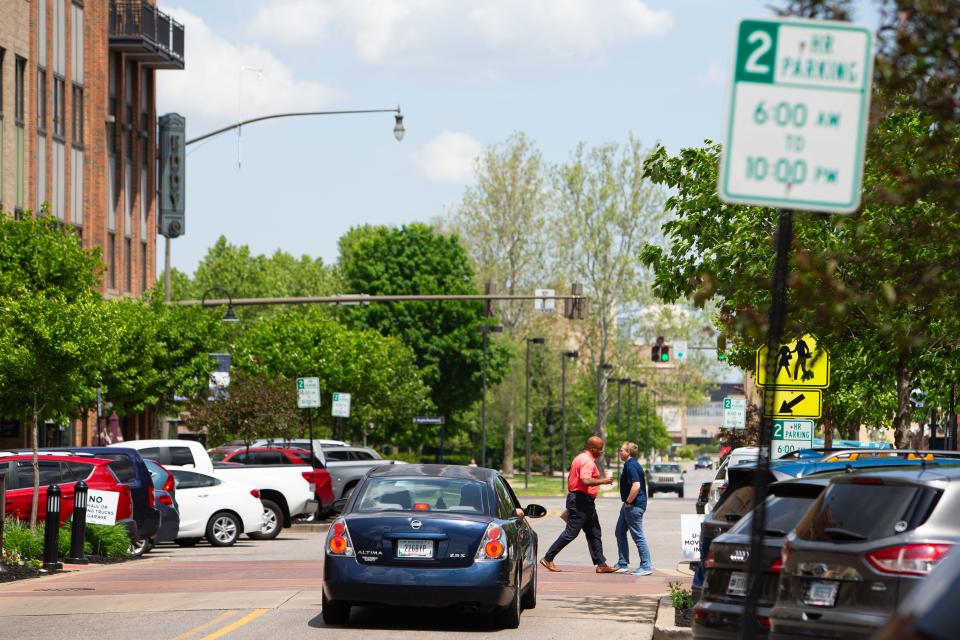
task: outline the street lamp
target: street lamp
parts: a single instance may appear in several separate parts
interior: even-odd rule
[[[647,387],[646,383],[638,381],[634,381],[633,386],[635,390],[634,411],[636,414],[637,424],[637,428],[635,431],[635,436],[639,441],[640,425],[639,405],[640,395],[640,389]],[[644,406],[644,419],[646,416],[645,404]],[[644,420],[644,427],[646,427],[646,420]]]
[[[397,109],[397,113],[395,116],[395,126],[393,131],[395,138],[398,142],[402,140],[405,133],[405,129],[403,123],[403,115],[399,113],[399,105]]]
[[[218,286],[214,286],[207,289],[201,296],[201,307],[206,306],[205,299],[207,295],[213,292],[218,291],[226,295],[228,301],[227,305],[227,309],[222,320],[224,322],[239,322],[239,319],[234,310],[232,303],[232,297],[226,289]]]
[[[532,426],[529,420],[530,369],[530,344],[544,344],[545,340],[539,337],[535,337],[526,339],[525,385],[526,383],[525,396],[525,432],[526,436],[525,441],[525,488],[529,488],[529,483],[531,471],[531,436]]]
[[[622,431],[621,415],[622,393],[622,383],[629,383],[629,378],[608,378],[608,383],[617,383],[617,402],[616,425],[616,429],[615,440],[619,452],[620,438]],[[617,458],[617,472],[620,473],[620,458],[618,453]]]
[[[567,443],[567,432],[566,409],[565,399],[566,383],[566,367],[567,359],[575,359],[579,357],[579,352],[575,350],[571,351],[562,351],[562,373],[561,396],[562,443],[562,456],[560,462],[562,487],[565,491],[567,487],[566,475]]]
[[[503,327],[499,325],[481,325],[476,328],[482,332],[483,336],[482,353],[483,353],[482,368],[482,400],[481,427],[482,433],[481,448],[481,466],[486,468],[486,452],[487,448],[486,443],[487,438],[486,423],[486,406],[487,384],[487,357],[489,337],[489,332],[498,333],[503,331]]]
[[[609,371],[613,369],[613,365],[609,363],[605,363],[601,361],[597,368],[597,420],[595,430],[595,435],[600,436],[601,425],[603,424],[602,418],[603,396],[604,389],[603,380],[605,375],[604,371]]]

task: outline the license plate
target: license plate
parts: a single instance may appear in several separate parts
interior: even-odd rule
[[[428,559],[433,557],[433,540],[398,540],[397,545],[397,558],[403,558]]]
[[[803,599],[804,603],[812,606],[827,607],[834,607],[837,596],[839,584],[838,582],[817,581],[812,581],[807,588],[806,594]]]
[[[732,572],[729,579],[726,592],[729,595],[742,597],[746,595],[747,591],[747,574],[742,572]]]

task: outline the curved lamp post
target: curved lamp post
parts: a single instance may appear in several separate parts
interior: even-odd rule
[[[214,286],[207,289],[201,296],[201,307],[207,306],[205,302],[206,296],[211,293],[217,291],[221,292],[226,296],[228,301],[227,305],[227,309],[222,320],[224,322],[239,322],[239,319],[234,310],[232,303],[232,297],[228,291],[222,287],[218,286]],[[211,304],[210,306],[215,306]]]
[[[529,417],[530,372],[530,344],[536,344],[543,345],[545,341],[542,337],[528,338],[526,340],[525,381],[526,386],[525,391],[525,484],[525,488],[529,488],[529,483],[531,471],[531,435],[532,427]]]

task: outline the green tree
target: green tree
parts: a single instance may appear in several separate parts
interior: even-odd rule
[[[647,154],[636,139],[631,138],[623,147],[611,144],[588,150],[584,144],[579,146],[570,161],[557,169],[555,183],[559,215],[554,227],[559,254],[558,261],[570,281],[582,282],[591,297],[590,319],[581,327],[583,343],[594,370],[594,391],[599,400],[594,423],[595,432],[605,439],[608,408],[606,401],[607,373],[600,366],[613,360],[617,333],[617,311],[643,299],[642,270],[636,256],[644,240],[658,235],[663,217],[663,189],[643,176],[643,164]]]
[[[319,416],[318,428],[337,437],[358,436],[372,423],[378,428],[377,434],[385,442],[407,445],[419,445],[421,432],[412,431],[412,418],[421,411],[430,409],[429,391],[422,381],[412,350],[396,338],[384,337],[375,331],[349,329],[326,316],[321,310],[314,308],[305,313],[287,312],[257,324],[246,331],[233,348],[233,366],[248,375],[293,380],[298,377],[319,377],[324,400]],[[351,416],[345,423],[345,431],[337,431],[327,408],[331,392],[351,392]],[[290,405],[295,407],[295,397],[291,396]]]
[[[210,446],[217,446],[230,440],[239,439],[249,443],[261,438],[278,440],[298,437],[302,431],[301,417],[296,408],[296,392],[293,380],[278,377],[274,378],[240,372],[231,378],[228,392],[210,400],[207,393],[201,394],[190,404],[186,425],[197,432],[206,432]]]
[[[83,250],[77,235],[69,228],[61,228],[55,219],[25,212],[19,220],[0,210],[0,305],[4,318],[0,326],[0,412],[30,422],[33,450],[34,489],[31,512],[31,527],[35,527],[39,481],[37,459],[38,423],[45,418],[57,419],[74,416],[79,408],[91,404],[90,391],[94,386],[108,338],[103,321],[103,302],[92,290],[100,272],[99,254]]]
[[[469,301],[411,301],[365,305],[344,309],[341,316],[349,326],[372,328],[384,335],[398,337],[413,350],[423,380],[431,390],[431,399],[441,415],[451,417],[480,399],[481,385],[482,337],[477,327],[485,322],[481,303]],[[354,231],[341,238],[339,267],[346,287],[350,292],[374,295],[407,294],[476,294],[474,274],[465,251],[456,237],[439,235],[424,224],[411,224],[399,228],[369,227]],[[494,343],[489,350],[488,381],[494,385],[503,376],[508,353]]]

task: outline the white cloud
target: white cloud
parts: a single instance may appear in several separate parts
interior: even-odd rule
[[[169,13],[185,25],[185,69],[158,73],[158,97],[161,103],[160,111],[176,111],[188,118],[188,122],[198,119],[215,123],[236,121],[238,114],[238,99],[242,99],[242,117],[286,111],[319,110],[345,95],[341,90],[317,82],[297,80],[290,66],[282,62],[263,46],[234,44],[214,33],[202,19],[183,9],[172,9]],[[257,72],[241,71],[241,66],[263,69],[259,79]],[[238,95],[242,75],[242,94]]]
[[[479,141],[465,133],[444,131],[410,156],[422,175],[434,182],[461,184],[468,184],[474,182],[475,160],[482,152],[482,146]]]
[[[672,27],[672,14],[666,10],[652,10],[641,0],[369,0],[273,0],[264,3],[248,26],[248,33],[288,44],[310,45],[346,40],[362,63],[380,67],[441,67],[466,71],[478,67],[485,73],[491,73],[490,66],[554,66],[600,55],[614,47],[647,37],[662,35]]]

